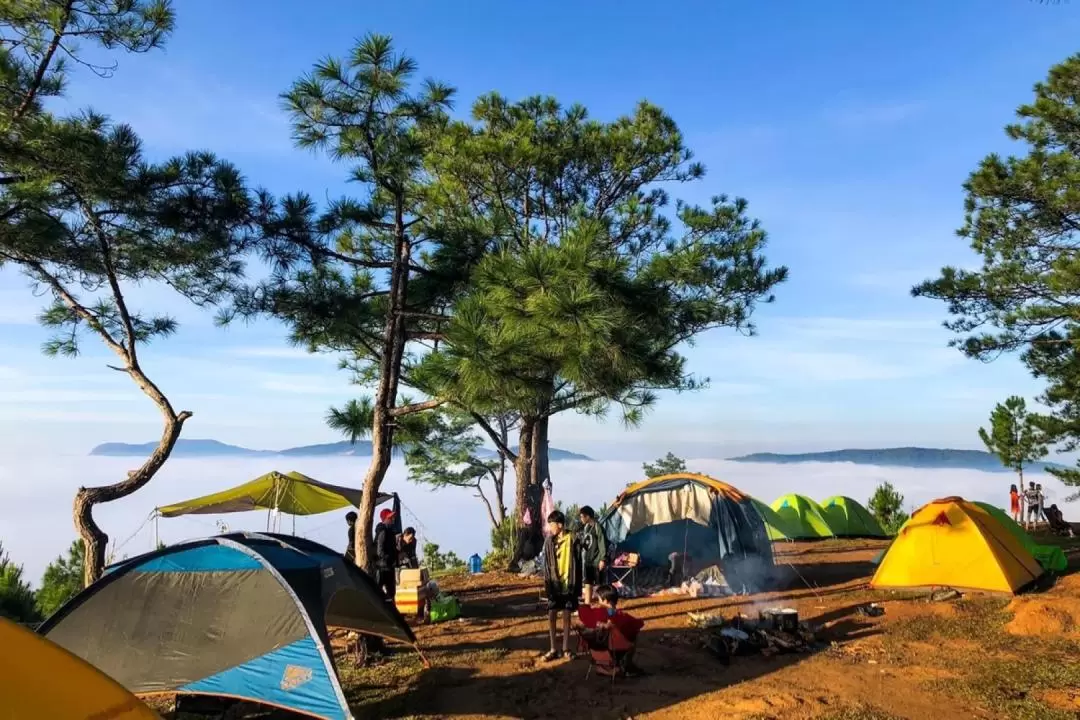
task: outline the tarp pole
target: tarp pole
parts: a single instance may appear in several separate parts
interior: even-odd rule
[[[151,549],[156,551],[160,545],[158,521],[160,516],[158,512],[155,509],[154,516],[154,522],[153,533],[154,547]]]

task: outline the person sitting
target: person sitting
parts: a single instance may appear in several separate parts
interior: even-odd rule
[[[417,543],[416,532],[413,527],[407,527],[397,539],[397,566],[403,568],[408,568],[415,569],[420,567],[417,552]]]
[[[602,585],[596,589],[597,606],[582,606],[578,612],[579,622],[584,629],[583,636],[587,642],[598,643],[611,652],[614,663],[628,676],[643,674],[633,661],[637,639],[645,622],[619,609],[619,593],[612,585]],[[617,632],[616,637],[611,635],[612,630]]]

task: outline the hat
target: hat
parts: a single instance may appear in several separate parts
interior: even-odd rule
[[[380,514],[380,521],[385,522],[389,519],[391,519],[394,515],[393,511],[389,509],[383,509]]]

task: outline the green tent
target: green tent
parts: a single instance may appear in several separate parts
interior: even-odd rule
[[[813,499],[797,494],[789,494],[779,498],[771,505],[771,509],[777,513],[786,525],[796,533],[792,539],[810,539],[833,538],[834,534],[824,517],[822,509]]]
[[[794,539],[798,534],[798,526],[792,526],[766,504],[755,498],[751,498],[752,503],[764,522],[767,532],[770,541],[781,541]]]
[[[888,536],[882,528],[875,517],[863,506],[855,500],[846,496],[834,496],[825,500],[821,505],[822,513],[834,535],[838,537],[863,538],[883,538]]]
[[[976,501],[975,504],[987,512],[1006,528],[1031,554],[1044,569],[1049,571],[1062,572],[1067,568],[1067,559],[1061,547],[1054,545],[1043,545],[1036,543],[1032,537],[1025,532],[1023,528],[1009,517],[1004,510],[990,504]]]

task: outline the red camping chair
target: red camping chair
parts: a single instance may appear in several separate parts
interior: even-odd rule
[[[612,687],[618,677],[626,677],[635,644],[631,642],[614,626],[603,628],[579,628],[579,652],[587,653],[590,661],[586,676],[588,680],[594,669],[600,675],[611,678]]]

